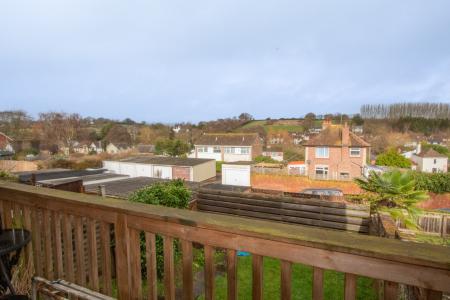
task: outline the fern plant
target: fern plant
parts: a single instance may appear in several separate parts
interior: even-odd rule
[[[413,174],[406,172],[403,173],[397,170],[392,171],[381,174],[381,175],[371,171],[369,178],[360,178],[354,179],[360,188],[367,192],[366,197],[370,204],[372,211],[387,211],[393,218],[402,222],[409,228],[417,228],[417,224],[415,220],[421,211],[417,206],[418,203],[428,198],[427,192],[422,190],[417,190]]]

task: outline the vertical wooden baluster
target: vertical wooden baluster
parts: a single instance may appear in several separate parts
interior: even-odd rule
[[[89,261],[89,282],[90,288],[95,291],[99,291],[98,265],[97,243],[96,228],[96,223],[94,219],[89,219],[87,225],[87,233],[88,243],[89,255],[88,253]]]
[[[13,205],[13,211],[14,221],[13,219],[14,228],[23,228],[23,227],[22,209],[19,204],[15,203]]]
[[[165,299],[170,300],[175,300],[175,291],[174,268],[174,264],[173,241],[173,237],[163,236],[164,252],[164,281],[165,295]]]
[[[424,300],[442,300],[443,294],[442,292],[428,289],[424,289]]]
[[[31,229],[33,248],[35,273],[39,276],[43,276],[42,259],[41,236],[39,212],[38,210],[33,210],[31,214],[31,218],[32,230]]]
[[[29,207],[28,206],[24,206],[23,211],[24,224],[24,228],[30,232],[30,234],[32,229],[31,216],[31,211]],[[26,257],[27,262],[33,262],[33,256],[32,243],[28,243],[25,249]]]
[[[346,273],[345,276],[344,298],[346,300],[355,300],[356,298],[356,275],[348,273]]]
[[[74,216],[75,226],[75,247],[76,269],[76,283],[82,286],[85,286],[86,280],[85,260],[84,241],[83,226],[82,217],[78,216]]]
[[[281,260],[281,299],[283,299],[290,300],[292,291],[291,286],[292,266],[291,262]]]
[[[146,263],[147,273],[148,295],[148,300],[157,300],[157,275],[156,252],[156,245],[155,234],[151,233],[145,232],[146,250]]]
[[[398,298],[399,293],[398,290],[398,283],[386,281],[384,281],[384,299],[387,300],[397,300]]]
[[[70,215],[64,214],[62,216],[63,241],[64,249],[64,276],[66,280],[70,282],[74,282],[74,261],[73,244],[72,223],[72,219]]]
[[[214,299],[215,281],[215,272],[214,255],[215,249],[211,246],[205,245],[204,247],[205,261],[205,298],[206,300],[210,300]]]
[[[61,218],[60,213],[59,213],[55,211],[53,213],[52,219],[53,223],[52,226],[53,230],[54,248],[53,247],[54,253],[53,252],[54,257],[54,261],[55,273],[56,278],[62,278],[63,274],[63,261],[62,252],[61,229]]]
[[[192,242],[184,240],[181,241],[182,246],[183,264],[183,299],[188,300],[194,299],[193,288],[193,268],[192,270],[193,257]]]
[[[5,201],[3,205],[4,213],[4,217],[5,229],[11,229],[13,225],[12,212],[12,206],[11,202],[7,201]]]
[[[237,261],[236,250],[231,249],[227,249],[227,278],[228,300],[237,300]]]
[[[111,279],[112,275],[111,268],[111,253],[110,228],[110,224],[102,222],[100,226],[101,245],[102,259],[101,258],[102,266],[102,288],[103,286],[102,292],[107,295],[112,296],[112,286]]]
[[[313,300],[323,300],[324,298],[323,287],[323,283],[324,273],[323,269],[314,266],[313,271],[313,290],[312,292]]]
[[[53,252],[52,247],[51,222],[50,218],[51,218],[49,209],[48,211],[46,208],[43,212],[43,219],[42,226],[43,224],[42,232],[44,232],[44,243],[45,265],[45,272],[46,278],[50,279],[54,279],[53,270],[53,265],[52,254]]]
[[[0,201],[0,214],[1,224],[1,228],[3,229],[7,228],[5,226],[5,213],[4,202],[6,201]]]
[[[129,238],[128,233],[127,216],[124,214],[118,214],[117,219],[115,223],[115,231],[116,253],[116,273],[118,289],[118,299],[127,299],[129,296],[129,283],[130,279],[128,269],[128,265],[129,261],[128,254]]]
[[[263,257],[259,255],[252,254],[253,258],[252,259],[252,281],[253,279],[252,288],[252,292],[253,298],[254,300],[258,300],[263,299]]]
[[[130,276],[131,280],[130,285],[130,299],[142,299],[142,288],[141,290],[142,284],[141,272],[140,251],[140,231],[137,230],[130,227],[129,232],[129,247],[130,269]]]

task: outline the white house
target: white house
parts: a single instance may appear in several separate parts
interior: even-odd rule
[[[114,143],[109,143],[106,147],[106,152],[109,154],[115,154],[131,150],[131,147],[128,145],[124,143],[120,143],[112,144]]]
[[[279,161],[283,161],[284,159],[284,154],[281,148],[275,147],[266,147],[268,148],[264,148],[262,154],[264,156],[269,157],[274,160]]]
[[[446,172],[448,171],[448,157],[442,154],[441,154],[430,148],[429,150],[420,152],[420,153],[412,155],[411,159],[417,166],[418,171],[431,173]]]
[[[250,133],[252,134],[244,133],[220,133],[216,134],[204,134],[198,138],[194,145],[194,150],[188,157],[197,158],[214,159],[217,161],[231,162],[242,161],[252,161],[257,156],[262,155],[262,147],[259,136],[258,134]]]
[[[92,142],[89,146],[89,150],[90,152],[94,152],[98,154],[103,152],[103,149],[101,141],[97,141],[99,142]]]
[[[173,179],[180,178],[188,181],[199,182],[214,178],[216,175],[216,165],[214,160],[210,159],[182,158],[175,157],[147,156],[143,156],[139,157],[133,157],[120,160],[111,160],[103,161],[103,168],[108,170],[113,173],[127,175],[131,177],[148,177],[166,179]]]
[[[306,165],[304,161],[292,161],[288,163],[288,174],[291,175],[306,175]]]

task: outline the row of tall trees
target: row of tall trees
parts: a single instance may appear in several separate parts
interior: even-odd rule
[[[385,104],[366,104],[361,107],[360,112],[363,119],[384,119],[395,120],[401,118],[414,118],[437,119],[450,119],[450,104],[446,103],[429,103],[426,102],[422,103],[407,103]]]

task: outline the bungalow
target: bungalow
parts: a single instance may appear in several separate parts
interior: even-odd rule
[[[194,150],[190,157],[197,158],[214,159],[217,161],[233,162],[240,161],[252,161],[257,156],[262,155],[262,146],[259,135],[254,133],[217,133],[213,134],[204,134],[194,143]]]
[[[109,154],[115,154],[125,152],[131,150],[131,147],[125,143],[109,143],[106,147],[106,152]]]
[[[270,157],[272,159],[278,161],[283,161],[284,159],[284,155],[281,147],[272,147],[268,146],[270,147],[266,147],[263,149],[262,156]]]
[[[288,174],[291,175],[306,175],[306,165],[304,161],[292,161],[288,163]]]
[[[93,152],[98,154],[103,152],[102,142],[100,141],[96,141],[98,142],[92,142],[89,146],[89,152],[91,153]]]
[[[422,172],[435,173],[439,173],[443,172],[444,173],[448,171],[448,156],[441,154],[434,150],[435,149],[430,148],[430,149],[421,152],[417,154],[412,155],[411,159],[417,166],[417,170]]]
[[[75,142],[73,146],[73,151],[74,153],[85,154],[89,154],[89,146],[88,142]]]
[[[367,164],[368,154],[369,154],[370,144],[365,141],[352,132],[347,124],[341,125],[332,125],[330,121],[323,121],[323,130],[315,137],[304,144],[305,150],[306,171],[309,177],[317,179],[324,179],[347,180],[361,176],[364,168]]]

